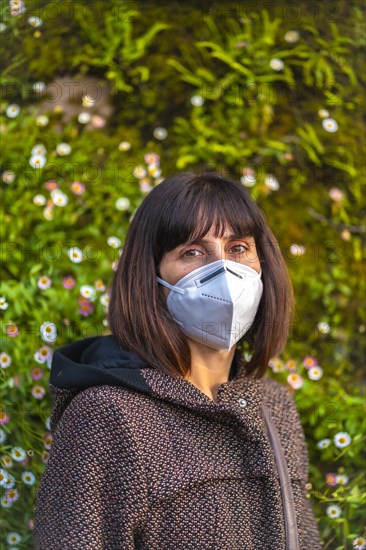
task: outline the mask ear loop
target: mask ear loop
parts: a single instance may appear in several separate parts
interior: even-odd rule
[[[177,292],[181,294],[185,294],[185,290],[178,287],[170,284],[159,277],[157,275],[157,280],[162,284],[173,291]]]

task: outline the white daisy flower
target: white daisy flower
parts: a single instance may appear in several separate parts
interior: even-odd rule
[[[96,291],[94,287],[90,285],[82,285],[80,288],[80,294],[84,297],[89,299],[93,301],[95,299],[96,295]]]
[[[35,475],[31,472],[30,471],[26,471],[21,474],[21,477],[23,481],[26,485],[32,485],[34,484],[36,479]]]
[[[108,237],[107,241],[108,245],[112,247],[113,248],[119,248],[121,245],[121,241],[118,237],[112,236],[110,237]]]
[[[32,167],[36,169],[40,169],[44,167],[46,163],[46,157],[42,155],[34,155],[30,158],[29,163]]]
[[[337,475],[336,476],[336,483],[340,485],[346,485],[348,482],[349,481],[349,477],[345,474],[339,474]]]
[[[52,351],[50,347],[46,346],[41,346],[35,353],[33,357],[37,363],[42,364],[51,359],[52,357]]]
[[[48,417],[45,422],[46,429],[49,431],[51,430],[51,425],[50,423],[51,419],[52,418]]]
[[[326,512],[329,517],[333,519],[340,517],[342,515],[342,511],[340,507],[336,505],[332,504],[334,505],[330,505],[326,508]]]
[[[326,334],[330,332],[330,327],[328,323],[324,322],[319,322],[317,326],[318,329],[320,333]]]
[[[312,366],[308,371],[308,377],[312,380],[318,380],[322,377],[323,373],[323,369],[319,366]]]
[[[52,285],[51,280],[48,276],[44,275],[42,276],[40,276],[37,282],[38,287],[43,290],[48,288]]]
[[[2,173],[2,180],[6,183],[8,184],[13,182],[15,178],[15,174],[13,171],[7,170]]]
[[[287,377],[287,381],[294,389],[298,389],[302,387],[303,385],[303,380],[301,376],[299,374],[295,373],[290,373]]]
[[[1,368],[5,368],[9,367],[11,363],[11,359],[10,355],[5,352],[1,352],[0,355],[0,366]]]
[[[298,41],[300,36],[299,32],[295,30],[291,30],[285,33],[284,38],[287,42],[291,43],[294,43]]]
[[[6,439],[6,435],[5,431],[1,428],[0,429],[0,443],[3,443]]]
[[[199,107],[203,105],[205,101],[203,97],[201,95],[197,94],[191,97],[191,101],[190,99],[192,105]]]
[[[0,23],[0,32],[4,32],[5,31],[7,27],[5,23],[1,22]]]
[[[91,115],[87,112],[81,112],[78,116],[78,121],[82,124],[87,124],[91,119]]]
[[[253,187],[256,183],[256,178],[254,175],[250,174],[246,175],[245,175],[240,178],[240,181],[244,186],[249,187]]]
[[[36,82],[32,85],[33,90],[37,93],[40,94],[44,92],[46,88],[46,84],[44,82],[40,81]]]
[[[271,359],[268,364],[275,374],[276,373],[283,372],[285,369],[285,367],[283,363],[280,359],[276,358],[272,359]]]
[[[8,308],[8,304],[5,298],[6,297],[1,296],[0,299],[0,309],[3,310],[7,309]]]
[[[36,125],[40,127],[46,127],[49,122],[49,118],[45,115],[40,115],[36,117]]]
[[[120,198],[116,200],[115,205],[118,211],[123,211],[127,210],[130,206],[130,201],[129,199],[124,197],[120,197]]]
[[[6,483],[6,487],[7,489],[11,489],[14,488],[15,484],[15,479],[8,471],[8,477]],[[10,459],[11,461],[11,458]]]
[[[57,152],[59,156],[64,156],[69,155],[72,149],[70,145],[66,143],[61,143],[56,146],[56,152]]]
[[[319,117],[322,118],[328,118],[330,115],[328,111],[324,109],[320,109],[318,112]]]
[[[265,182],[266,187],[272,190],[278,190],[280,186],[278,181],[273,174],[266,174],[264,184]]]
[[[43,210],[43,214],[46,220],[52,220],[54,216],[53,215],[53,208],[52,206],[48,206]]]
[[[338,128],[338,124],[335,119],[329,118],[324,118],[322,121],[322,125],[324,129],[328,132],[332,133],[337,132]]]
[[[57,329],[55,324],[47,321],[41,324],[40,331],[42,339],[46,342],[51,342],[51,343],[55,341],[57,337]]]
[[[168,134],[167,130],[163,127],[158,127],[154,129],[153,134],[154,137],[159,140],[165,140]]]
[[[0,468],[0,486],[5,487],[7,487],[8,476],[8,472],[2,468]]]
[[[76,247],[71,247],[68,251],[68,256],[70,260],[74,263],[79,263],[81,262],[83,258],[83,254],[81,249],[75,246]]]
[[[346,432],[338,432],[338,433],[334,435],[334,442],[337,448],[343,448],[347,446],[351,443],[352,439],[350,435]]]
[[[140,165],[139,165],[135,167],[133,171],[133,174],[136,178],[141,179],[146,176],[146,171],[144,167]]]
[[[44,145],[42,144],[37,144],[32,148],[31,152],[32,156],[34,155],[38,155],[45,156],[47,152],[47,151]]]
[[[32,16],[28,18],[28,22],[31,26],[36,27],[37,27],[41,26],[43,22],[42,19],[36,16]]]
[[[9,501],[5,496],[1,498],[0,503],[1,507],[6,508],[10,508],[12,506],[12,502],[10,501]]]
[[[54,204],[61,207],[65,206],[68,202],[68,198],[67,195],[60,190],[58,189],[52,189],[50,193],[52,200]]]
[[[275,70],[278,71],[282,70],[284,67],[284,63],[281,59],[277,58],[274,58],[270,60],[270,67]]]
[[[6,115],[10,118],[15,118],[19,115],[20,111],[20,109],[19,105],[15,104],[10,104],[6,109]]]
[[[364,550],[366,547],[366,539],[363,537],[357,537],[352,541],[353,547],[357,550]]]
[[[10,3],[10,12],[12,16],[16,16],[26,11],[23,0],[10,0],[9,5]]]
[[[296,256],[300,256],[304,254],[306,250],[304,246],[302,245],[296,244],[292,244],[290,247],[290,251],[292,255]]]
[[[26,457],[26,451],[22,448],[18,446],[17,447],[13,447],[10,452],[10,456],[13,457],[11,458],[17,462],[19,462],[23,461]]]
[[[320,449],[323,449],[329,447],[330,443],[331,445],[331,440],[328,438],[326,438],[321,440],[317,443],[317,447]]]
[[[155,163],[150,163],[147,169],[147,172],[155,178],[159,177],[161,175],[161,171],[159,165]]]
[[[33,197],[33,202],[38,206],[43,206],[47,203],[45,195],[38,194]]]
[[[100,297],[100,303],[104,306],[108,306],[108,305],[110,301],[110,296],[106,293]]]
[[[19,533],[15,532],[10,532],[7,536],[7,541],[9,545],[11,545],[19,543],[21,541],[21,537]]]
[[[118,147],[120,151],[127,151],[131,148],[131,144],[127,141],[122,141],[119,145]]]
[[[87,94],[82,97],[82,105],[85,107],[91,107],[95,104],[96,100],[91,96]]]

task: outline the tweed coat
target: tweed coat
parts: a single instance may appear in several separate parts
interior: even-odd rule
[[[317,523],[305,487],[308,480],[308,458],[306,441],[296,405],[285,386],[266,376],[258,380],[245,376],[242,364],[233,365],[228,381],[218,387],[217,403],[184,378],[175,378],[148,364],[136,354],[120,348],[112,335],[85,338],[57,349],[53,356],[49,386],[53,401],[51,424],[53,440],[48,461],[36,495],[34,541],[37,550],[319,550],[321,546]]]

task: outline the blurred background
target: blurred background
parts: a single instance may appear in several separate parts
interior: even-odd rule
[[[291,335],[285,351],[268,364],[268,375],[287,385],[297,404],[308,443],[311,479],[307,488],[326,549],[365,549],[365,446],[365,276],[364,265],[365,217],[364,187],[365,165],[365,29],[364,2],[354,0],[285,2],[131,1],[1,1],[1,113],[2,257],[0,385],[1,389],[0,422],[1,548],[32,548],[35,494],[52,445],[48,380],[53,350],[65,343],[88,336],[110,333],[106,319],[112,278],[133,213],[150,190],[168,176],[180,170],[212,170],[240,182],[263,209],[288,265],[296,294],[296,309]]]

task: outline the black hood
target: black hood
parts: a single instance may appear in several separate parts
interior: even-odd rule
[[[54,351],[51,365],[50,384],[62,389],[83,389],[93,386],[106,384],[124,386],[150,394],[149,387],[140,374],[140,369],[153,368],[136,353],[127,351],[121,348],[113,335],[104,335],[85,338],[63,346]]]
[[[50,421],[51,433],[55,430],[57,424],[66,408],[77,393],[92,386],[110,385],[117,386],[123,386],[147,394],[151,394],[151,389],[147,384],[141,374],[141,369],[153,369],[150,365],[136,353],[127,351],[121,348],[113,335],[104,335],[85,338],[62,346],[55,350],[53,354],[49,382],[49,388],[53,403]]]

